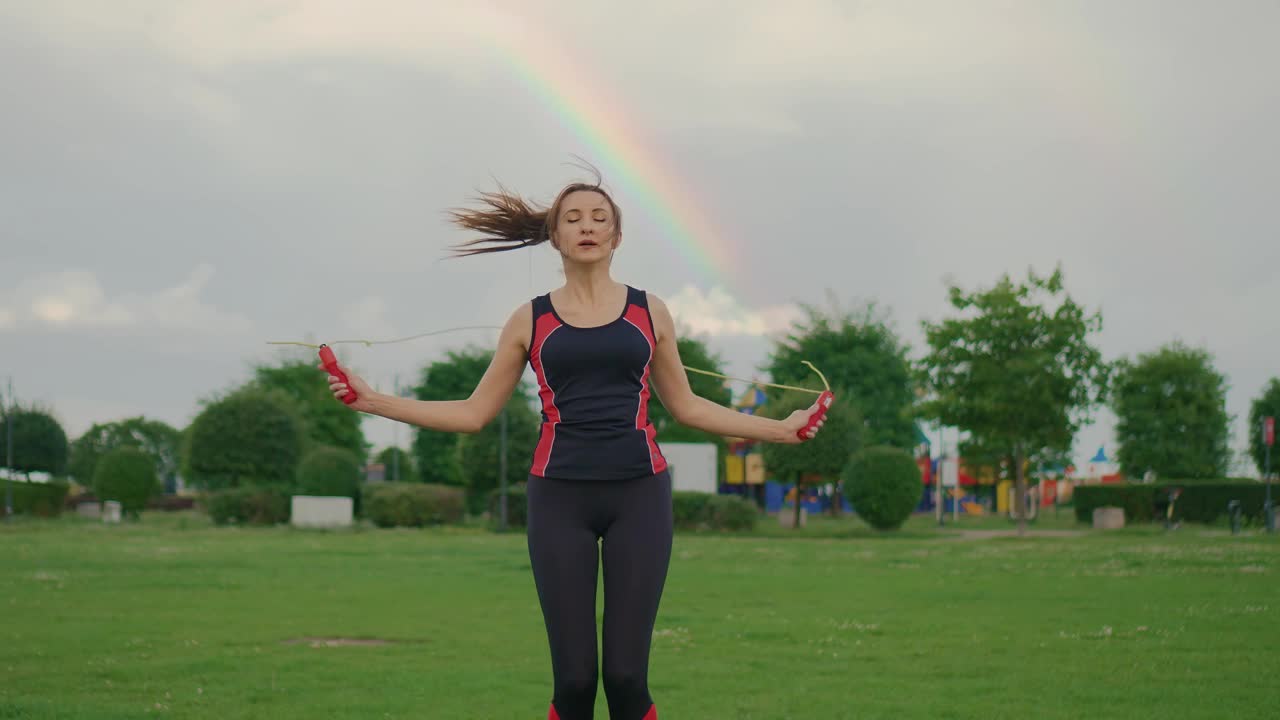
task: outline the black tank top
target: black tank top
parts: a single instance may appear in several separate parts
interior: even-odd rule
[[[659,473],[668,466],[655,440],[656,431],[648,417],[649,377],[655,346],[655,335],[645,292],[627,286],[627,302],[623,313],[610,324],[589,328],[574,327],[564,322],[555,311],[548,294],[532,299],[533,325],[529,362],[537,377],[543,420],[530,472],[533,476],[580,480],[623,480]]]

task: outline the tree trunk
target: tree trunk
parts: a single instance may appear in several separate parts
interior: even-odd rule
[[[1023,537],[1026,533],[1026,507],[1027,489],[1022,458],[1021,447],[1019,443],[1015,443],[1014,450],[1014,459],[1016,483],[1015,502],[1015,511],[1018,522],[1018,534]]]

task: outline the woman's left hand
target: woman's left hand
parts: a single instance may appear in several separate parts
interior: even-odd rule
[[[825,422],[825,418],[817,422],[816,426],[809,431],[804,439],[798,436],[799,432],[808,424],[811,417],[820,410],[819,401],[815,401],[809,408],[795,411],[782,421],[785,431],[785,437],[781,439],[781,444],[798,444],[814,437]]]

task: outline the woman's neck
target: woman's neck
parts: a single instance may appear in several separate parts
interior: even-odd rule
[[[618,284],[611,276],[607,262],[589,265],[566,265],[564,269],[565,273],[565,283],[563,291],[574,303],[590,307],[611,302]]]

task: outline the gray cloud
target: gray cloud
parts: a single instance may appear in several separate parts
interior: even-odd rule
[[[919,354],[921,319],[946,316],[945,279],[972,287],[1062,263],[1072,295],[1105,315],[1101,344],[1108,358],[1146,351],[1177,337],[1209,348],[1230,380],[1236,445],[1242,444],[1248,401],[1276,374],[1277,228],[1269,195],[1280,183],[1280,155],[1272,125],[1280,103],[1270,71],[1280,60],[1269,34],[1280,18],[1274,3],[987,4],[822,2],[717,4],[668,2],[635,7],[592,3],[437,3],[223,2],[45,3],[0,7],[0,85],[6,88],[0,175],[0,345],[19,392],[55,405],[73,433],[112,417],[145,412],[181,425],[195,414],[198,399],[247,377],[248,365],[286,351],[266,346],[267,339],[416,333],[448,326],[500,323],[515,305],[561,281],[554,256],[543,248],[506,257],[442,261],[445,246],[459,239],[442,214],[498,179],[543,201],[578,173],[565,164],[575,152],[602,166],[627,215],[626,243],[616,259],[615,277],[668,297],[741,375],[754,373],[770,347],[763,331],[797,301],[874,299],[891,310],[895,325]],[[344,352],[383,387],[407,378],[447,348],[488,339],[473,333]],[[684,238],[668,230],[686,205],[708,220],[729,253],[729,265],[709,271],[679,257]],[[1105,412],[1080,439],[1080,456],[1111,440]],[[628,177],[639,166],[659,168],[670,184]],[[80,322],[50,323],[60,299]],[[370,437],[388,443],[389,425],[371,419]],[[611,123],[582,131],[583,117]]]

